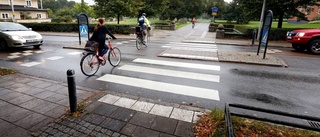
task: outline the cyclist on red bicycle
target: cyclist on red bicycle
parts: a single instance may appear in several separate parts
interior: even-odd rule
[[[145,38],[147,34],[147,27],[149,29],[150,28],[150,24],[147,18],[146,17],[146,13],[142,13],[142,16],[139,17],[138,21],[140,28],[141,32],[142,30],[143,36],[143,43],[145,44],[146,43]]]
[[[105,23],[104,19],[100,18],[99,17],[97,25],[95,26],[93,34],[89,40],[95,41],[99,43],[98,49],[99,57],[100,60],[104,60],[103,56],[108,50],[108,45],[105,44],[106,38],[106,34],[107,34],[111,37],[113,38],[111,39],[116,39],[116,37],[114,37],[114,36],[108,29],[104,24]]]

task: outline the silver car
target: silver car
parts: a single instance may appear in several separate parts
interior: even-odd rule
[[[8,22],[0,22],[0,50],[3,50],[9,47],[17,47],[34,46],[34,48],[38,48],[42,45],[43,41],[42,35],[38,33],[29,29],[22,25],[18,23]]]

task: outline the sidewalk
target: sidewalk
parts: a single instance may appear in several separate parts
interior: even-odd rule
[[[68,86],[63,82],[58,82],[29,76],[21,74],[9,75],[1,76],[0,83],[0,136],[20,137],[21,136],[37,136],[41,137],[54,136],[82,136],[91,137],[95,136],[120,137],[125,137],[129,136],[136,137],[152,136],[159,137],[175,137],[173,136],[183,137],[194,136],[193,127],[195,123],[201,114],[210,111],[202,108],[191,107],[186,104],[174,104],[158,101],[130,96],[113,94],[105,94],[105,92],[89,89],[77,86],[77,97],[78,103],[86,104],[80,108],[84,110],[76,117],[68,115],[67,111],[69,107],[68,90]]]

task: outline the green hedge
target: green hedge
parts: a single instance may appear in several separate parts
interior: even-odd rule
[[[74,23],[35,23],[20,23],[22,24],[28,28],[33,28],[31,29],[35,31],[52,32],[77,32],[79,31],[79,27],[78,24]],[[114,34],[130,34],[132,31],[134,27],[135,26],[129,25],[123,25],[119,24],[121,25],[107,25],[108,29]],[[96,24],[89,24],[89,32],[93,32],[95,25]]]

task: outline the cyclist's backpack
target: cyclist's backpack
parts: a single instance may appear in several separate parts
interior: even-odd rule
[[[142,15],[138,20],[139,24],[144,24],[145,20],[145,19]]]

